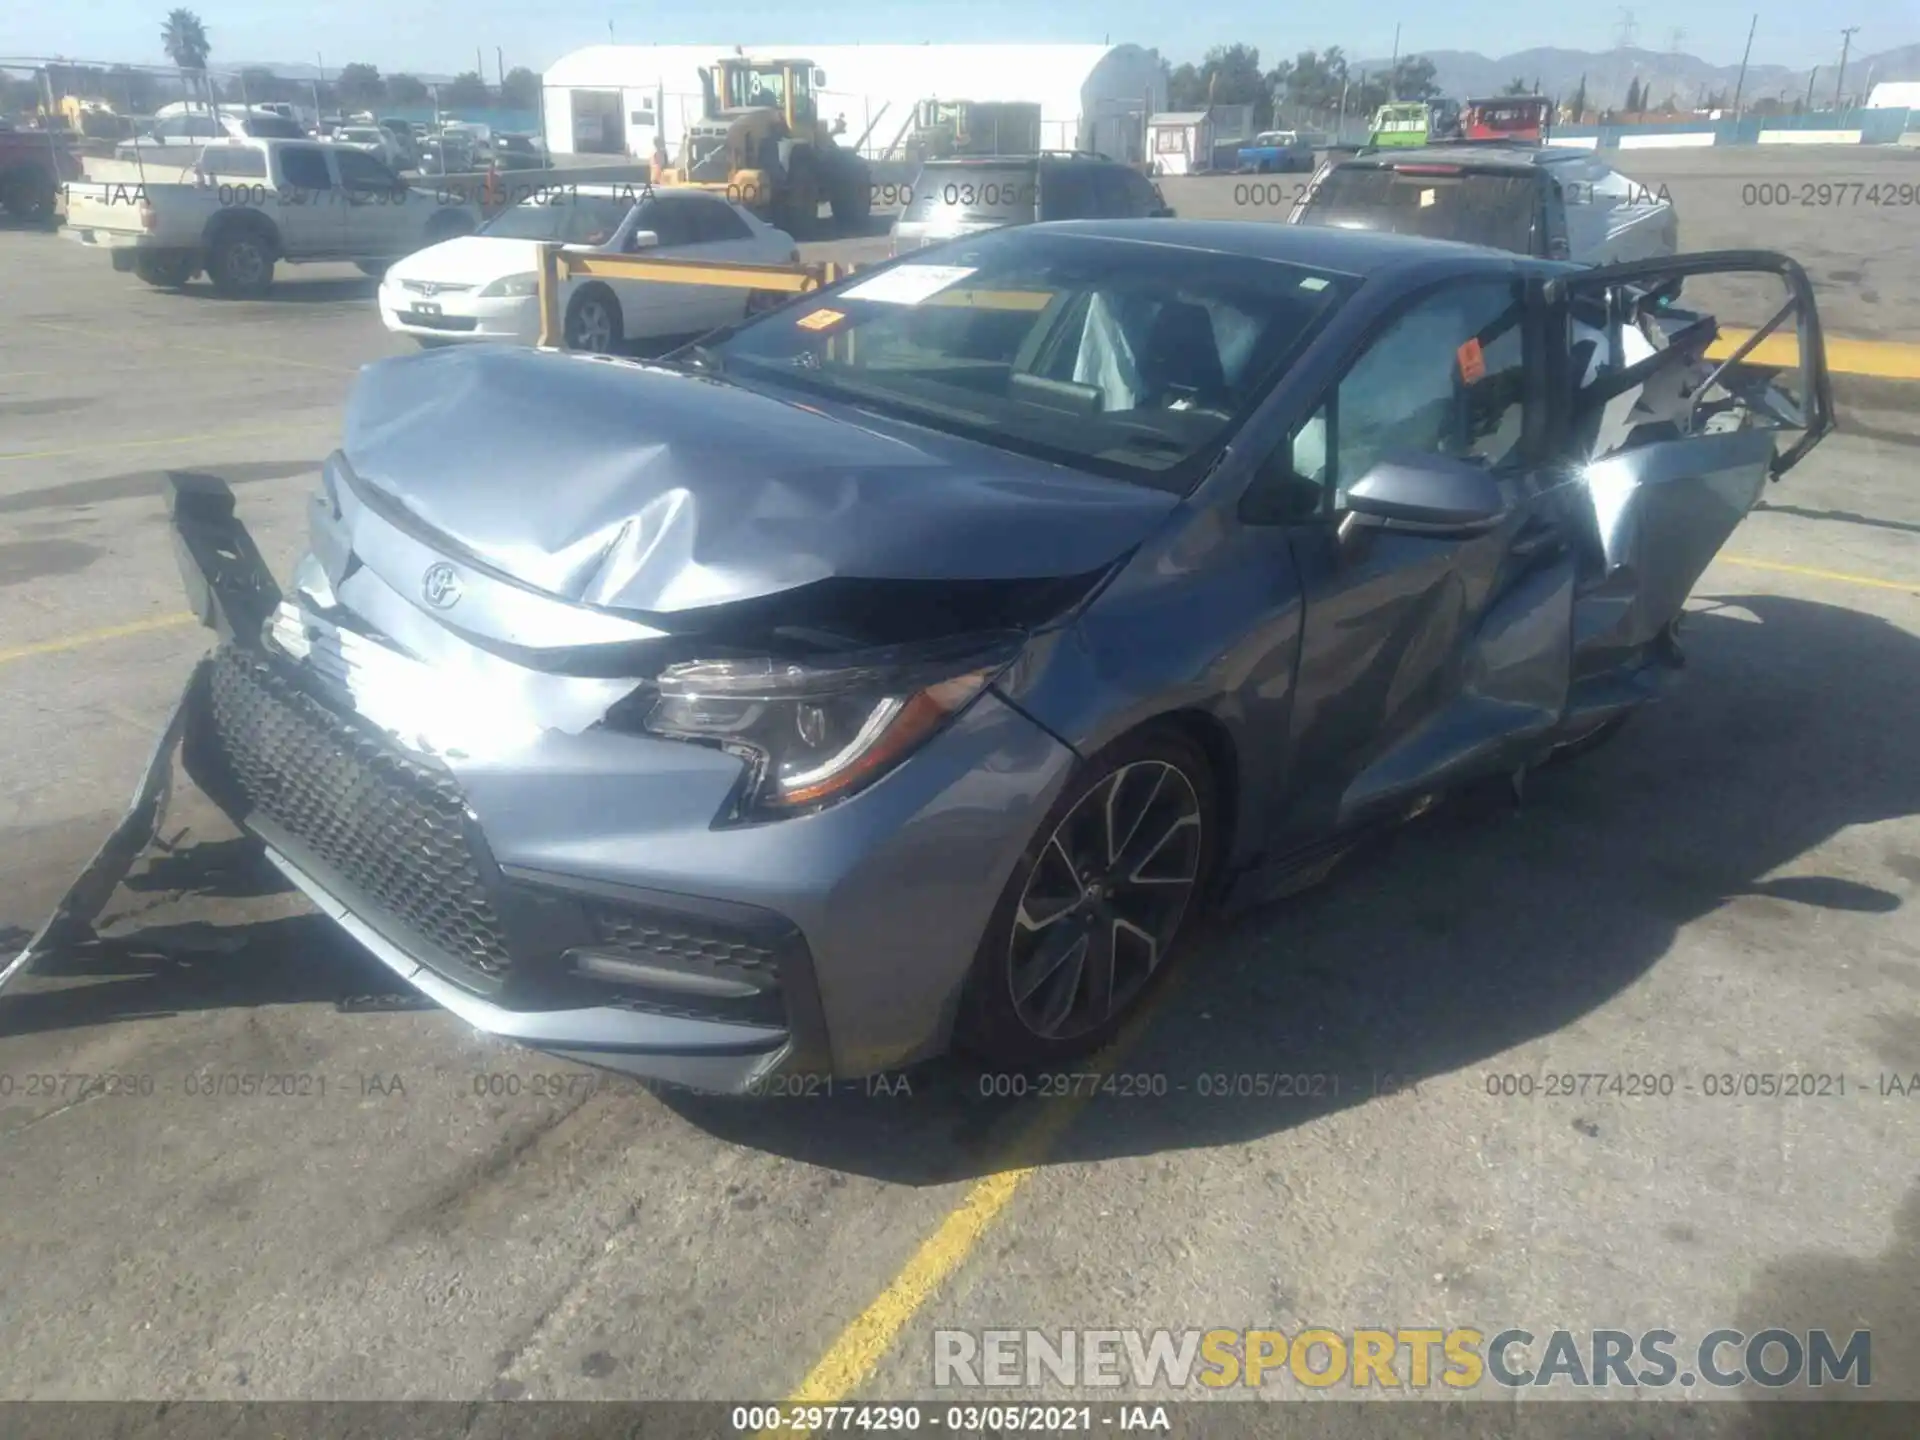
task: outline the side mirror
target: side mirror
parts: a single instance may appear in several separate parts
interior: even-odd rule
[[[645,249],[656,248],[661,244],[657,232],[650,230],[636,230],[629,238],[627,246],[629,251],[637,251]]]
[[[1479,463],[1444,456],[1409,454],[1381,460],[1346,492],[1345,504],[1358,523],[1408,533],[1453,536],[1475,535],[1494,527],[1507,513],[1506,499],[1497,480]]]
[[[823,89],[827,84],[826,72],[819,68],[814,68],[811,73],[811,85],[816,90]]]

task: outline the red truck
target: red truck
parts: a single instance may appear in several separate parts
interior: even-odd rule
[[[0,127],[0,205],[13,219],[42,224],[53,220],[59,195],[64,185],[82,178],[82,166],[66,134],[54,131]]]
[[[1543,96],[1508,96],[1492,99],[1469,100],[1463,108],[1461,116],[1462,138],[1469,140],[1507,140],[1543,142],[1548,138],[1551,115],[1551,102]]]

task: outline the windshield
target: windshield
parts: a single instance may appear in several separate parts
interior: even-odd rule
[[[935,429],[1098,474],[1183,493],[1192,488],[1241,424],[1357,282],[1283,263],[1210,253],[1202,265],[1187,251],[1160,245],[1014,229],[990,232],[943,248],[940,265],[897,262],[765,317],[697,350],[695,357],[742,384],[792,387]]]
[[[539,196],[510,207],[481,227],[477,233],[491,237],[570,244],[606,245],[633,207],[628,200],[601,196],[574,196],[558,189],[550,196]]]
[[[1036,167],[1030,164],[992,165],[929,165],[923,168],[910,187],[910,195],[900,217],[906,221],[966,222],[984,220],[998,222],[1031,221],[1035,218],[1038,200]]]
[[[778,108],[785,102],[785,76],[782,68],[777,66],[754,68],[736,65],[727,69],[725,105],[731,109],[754,108]]]
[[[1513,171],[1426,173],[1373,165],[1336,166],[1313,188],[1298,224],[1368,229],[1489,246],[1519,253],[1532,253],[1538,188],[1531,173]]]

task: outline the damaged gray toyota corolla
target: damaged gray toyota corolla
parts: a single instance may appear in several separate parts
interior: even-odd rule
[[[996,1063],[1050,1063],[1099,1044],[1142,997],[1203,905],[1278,894],[1457,785],[1524,770],[1612,731],[1680,660],[1674,633],[1689,589],[1760,492],[1832,428],[1824,354],[1807,277],[1783,256],[1747,251],[1588,269],[1397,236],[1169,220],[1028,227],[974,237],[862,274],[653,364],[479,347],[380,363],[364,371],[312,513],[312,543],[282,595],[219,487],[176,482],[173,519],[189,593],[221,643],[196,669],[128,818],[9,975],[83,934],[156,826],[176,745],[187,772],[325,912],[410,983],[483,1029],[568,1056],[680,1083],[741,1091],[780,1073],[861,1075],[963,1045]],[[1800,346],[1797,373],[1705,358],[1716,324],[1676,303],[1681,284],[1730,275],[1778,282]]]

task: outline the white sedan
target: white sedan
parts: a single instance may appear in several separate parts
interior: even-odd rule
[[[388,268],[377,298],[385,327],[427,345],[473,340],[536,345],[541,330],[537,294],[538,244],[555,241],[584,251],[615,254],[658,253],[661,257],[786,265],[800,258],[793,237],[706,190],[611,184],[560,186],[506,209],[477,232],[420,250]],[[736,287],[593,278],[567,280],[562,298],[565,345],[570,349],[609,354],[634,339],[690,336],[736,322],[744,316],[750,291]]]

